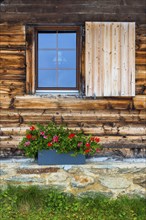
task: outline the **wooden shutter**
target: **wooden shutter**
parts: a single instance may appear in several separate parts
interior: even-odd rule
[[[135,96],[135,23],[120,22],[86,22],[86,27],[85,58],[85,70],[86,92],[86,96]]]

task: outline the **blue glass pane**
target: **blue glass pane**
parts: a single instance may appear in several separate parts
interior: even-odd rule
[[[66,50],[62,50],[58,51],[58,68],[76,68],[76,52],[75,50],[71,51],[73,50],[64,51]]]
[[[59,70],[58,73],[58,87],[76,87],[76,71],[74,70]]]
[[[57,86],[56,79],[56,70],[39,70],[38,73],[38,86],[41,87],[55,87]]]
[[[61,48],[71,48],[75,49],[76,47],[76,33],[58,33],[58,47]]]
[[[56,51],[54,50],[45,51],[43,50],[39,50],[38,53],[38,67],[39,69],[46,68],[56,68],[56,61],[55,63],[56,55]]]
[[[40,49],[55,48],[56,48],[56,33],[39,33],[38,36],[38,48]]]

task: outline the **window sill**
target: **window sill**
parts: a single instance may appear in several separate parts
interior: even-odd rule
[[[72,95],[70,96],[75,95],[73,96],[79,95],[79,91],[77,90],[36,90],[36,95],[52,95],[50,96],[54,95],[52,96],[65,95]]]

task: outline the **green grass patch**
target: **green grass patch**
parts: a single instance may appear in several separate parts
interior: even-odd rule
[[[1,220],[64,220],[146,220],[146,199],[139,197],[134,197],[130,198],[123,196],[116,199],[111,199],[104,196],[100,194],[97,194],[91,197],[87,196],[81,197],[83,198],[73,196],[73,195],[61,192],[55,189],[45,188],[42,189],[38,187],[33,186],[29,187],[19,187],[9,186],[6,190],[1,190],[0,195],[0,203],[1,201],[0,212]]]

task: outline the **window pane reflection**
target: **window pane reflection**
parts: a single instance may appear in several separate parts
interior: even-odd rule
[[[49,70],[51,71],[47,70],[39,70],[38,75],[38,86],[41,87],[55,87],[57,86],[56,79],[56,70]]]
[[[76,47],[76,33],[58,33],[58,48],[68,48],[75,49]]]
[[[60,50],[62,51],[58,51],[58,68],[76,68],[76,51],[74,51],[68,50],[70,51]]]
[[[75,87],[76,85],[76,71],[74,70],[68,70],[70,71],[66,70],[59,70],[58,73],[58,87]]]
[[[57,37],[56,33],[39,33],[38,36],[38,48],[40,49],[55,48],[56,48],[57,44],[56,43],[56,35]]]
[[[76,86],[76,33],[74,32],[61,32],[55,31],[57,32],[38,33],[38,87],[41,88],[60,88],[75,88]]]
[[[52,50],[46,51],[40,50],[38,53],[38,66],[39,70],[41,68],[56,68],[56,62],[53,62],[54,57],[56,57],[56,50]]]

